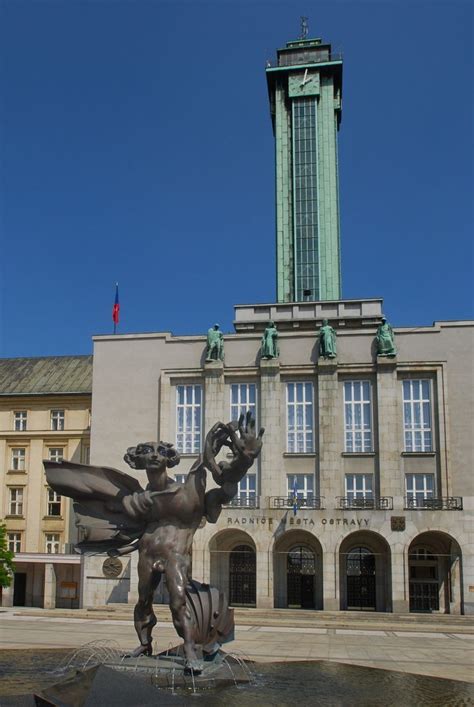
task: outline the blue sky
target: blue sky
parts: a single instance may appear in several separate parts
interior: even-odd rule
[[[385,312],[394,326],[430,325],[434,319],[473,318],[473,220],[472,207],[473,68],[472,3],[456,1],[340,2],[190,2],[150,0],[54,1],[1,0],[0,7],[0,141],[1,151],[0,356],[23,356],[91,353],[93,334],[110,333],[115,281],[120,283],[121,319],[118,332],[171,331],[176,334],[204,332],[217,320],[224,331],[232,331],[233,303],[275,301],[274,175],[273,142],[264,71],[265,59],[275,57],[275,49],[299,35],[299,15],[309,15],[310,36],[321,36],[344,54],[343,114],[339,140],[343,298],[383,297]]]

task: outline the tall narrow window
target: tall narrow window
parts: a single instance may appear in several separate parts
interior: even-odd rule
[[[256,474],[246,474],[241,480],[238,485],[238,493],[237,497],[240,506],[255,507],[256,495]]]
[[[314,449],[313,418],[313,384],[310,382],[293,382],[287,384],[287,451],[291,453],[312,453]]]
[[[12,448],[11,461],[11,469],[15,471],[24,471],[26,468],[26,449],[18,447],[16,448]]]
[[[45,536],[45,550],[47,554],[59,554],[60,550],[60,534],[46,533]]]
[[[15,516],[23,516],[23,488],[15,488],[11,487],[9,490],[9,514]]]
[[[7,537],[8,545],[8,550],[16,554],[21,552],[21,533],[8,533]]]
[[[90,464],[90,446],[88,445],[83,445],[82,450],[82,463],[85,464]]]
[[[348,501],[351,502],[358,499],[373,499],[373,474],[347,474],[345,477],[345,495]]]
[[[25,431],[27,428],[27,411],[14,411],[14,431]]]
[[[232,384],[230,388],[231,392],[231,397],[230,410],[231,420],[239,420],[240,415],[244,414],[248,411],[250,411],[254,419],[256,418],[256,385],[252,383],[243,383],[239,384]]]
[[[49,488],[47,490],[47,515],[61,517],[61,496],[55,491]]]
[[[51,410],[51,430],[58,431],[64,430],[65,426],[65,415],[64,410],[56,409]]]
[[[435,491],[434,474],[406,474],[406,484],[407,506],[411,505],[415,507],[419,506],[423,507],[423,501],[431,499],[435,496]]]
[[[292,103],[293,142],[294,232],[294,248],[295,298],[298,302],[305,299],[318,300],[320,292],[319,271],[320,267],[319,250],[318,213],[317,156],[318,152],[317,137],[317,106],[315,97],[295,98]]]
[[[176,483],[183,484],[185,483],[187,478],[187,474],[174,474],[174,476]]]
[[[54,448],[50,447],[48,451],[49,461],[59,462],[63,461],[64,455],[64,448]]]
[[[371,391],[371,385],[369,381],[345,381],[344,386],[345,432],[345,452],[372,452],[372,432]]]
[[[404,447],[406,452],[428,452],[432,451],[432,432],[431,411],[430,380],[403,380],[404,437]]]
[[[299,474],[293,475],[291,474],[287,476],[287,488],[288,498],[293,498],[296,490],[296,496],[299,498],[312,500],[314,496],[314,476],[311,474]]]
[[[184,453],[199,453],[201,449],[201,408],[202,390],[200,385],[177,385],[177,451]]]

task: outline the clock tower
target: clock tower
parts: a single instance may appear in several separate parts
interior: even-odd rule
[[[336,300],[341,298],[340,242],[338,183],[337,136],[341,118],[342,74],[342,57],[331,52],[331,45],[323,43],[321,39],[302,39],[288,42],[284,48],[277,50],[277,66],[267,66],[266,72],[275,142],[276,193],[277,289],[277,302],[317,300]]]

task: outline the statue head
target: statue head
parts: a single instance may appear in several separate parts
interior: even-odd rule
[[[217,331],[218,329],[219,331],[220,325],[216,323],[216,325],[215,323],[213,328]]]
[[[128,448],[124,456],[124,460],[134,469],[143,469],[154,472],[164,471],[167,467],[170,468],[180,463],[180,456],[171,443],[161,442],[158,443],[154,442],[143,442],[136,445],[138,446]]]
[[[275,328],[275,324],[274,321],[270,320],[268,326],[274,328]]]
[[[383,316],[381,320],[382,324],[385,324],[387,321],[388,320],[384,317]]]
[[[323,319],[322,326],[327,326],[328,324],[328,319]]]

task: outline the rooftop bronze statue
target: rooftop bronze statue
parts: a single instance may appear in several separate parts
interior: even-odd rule
[[[207,339],[207,345],[206,360],[207,362],[214,361],[224,361],[224,339],[222,331],[220,329],[219,324],[216,324],[208,330]]]
[[[207,435],[203,452],[193,465],[184,484],[177,483],[166,471],[178,464],[181,457],[170,443],[144,442],[128,449],[124,459],[133,468],[146,470],[148,484],[144,490],[136,479],[115,469],[64,462],[44,461],[48,485],[60,494],[72,497],[77,518],[76,524],[84,530],[85,538],[77,547],[84,551],[107,551],[110,556],[122,555],[138,548],[138,600],[134,612],[134,621],[140,644],[132,655],[152,654],[152,630],[156,622],[152,604],[154,592],[165,574],[170,600],[170,607],[175,628],[184,641],[185,668],[196,673],[202,672],[203,665],[196,652],[196,632],[186,598],[196,588],[190,577],[190,562],[193,537],[203,518],[212,523],[217,521],[223,506],[233,498],[237,491],[237,485],[260,453],[264,429],[256,435],[254,418],[248,413],[236,422],[216,423]],[[216,457],[224,445],[232,454],[231,460],[217,462]],[[206,478],[209,471],[218,487],[206,492]]]
[[[270,321],[267,326],[262,337],[261,350],[261,357],[264,359],[270,359],[279,357],[278,331],[274,322]]]
[[[324,319],[321,327],[319,331],[319,353],[322,358],[336,358],[337,354],[336,333],[333,327],[329,325],[328,320]]]
[[[394,334],[391,326],[387,321],[385,317],[382,317],[381,323],[378,328],[376,336],[377,354],[378,356],[387,357],[395,357],[397,353],[394,340]]]

